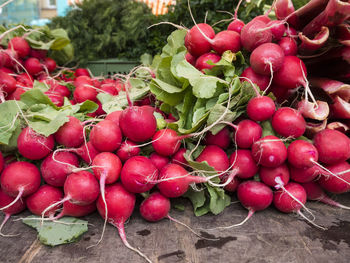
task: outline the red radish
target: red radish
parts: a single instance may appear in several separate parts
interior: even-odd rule
[[[52,59],[47,57],[46,59],[45,57],[44,64],[44,65],[50,73],[54,71],[55,70],[57,66],[55,60]]]
[[[262,182],[271,187],[275,187],[277,183],[275,179],[279,176],[283,184],[284,185],[288,184],[290,177],[288,166],[284,163],[279,166],[270,168],[271,167],[261,167],[259,172],[259,176]]]
[[[53,135],[46,137],[37,133],[29,127],[25,127],[21,132],[17,140],[17,145],[19,153],[25,157],[31,160],[39,160],[47,156],[52,150],[54,146],[54,139]]]
[[[285,32],[286,28],[282,22],[277,20],[273,20],[267,23],[267,27],[269,27],[273,36],[273,40],[278,41],[282,38]]]
[[[282,140],[277,137],[272,135],[268,135],[253,143],[252,148],[252,152],[254,160],[259,164],[266,167],[276,167],[284,163],[287,158],[287,151],[286,147],[282,141]]]
[[[294,109],[289,107],[282,107],[277,110],[274,114],[271,122],[272,126],[277,133],[285,137],[291,137],[295,138],[299,137],[304,134],[304,133],[306,129],[306,124],[305,120],[301,114],[301,113]]]
[[[54,92],[50,91],[47,91],[43,93],[49,97],[49,98],[53,103],[54,104],[58,107],[62,107],[64,104],[64,98],[61,94]]]
[[[29,55],[31,50],[29,45],[27,41],[22,37],[14,37],[12,38],[11,38],[8,44],[8,49],[13,50],[15,51],[20,58],[24,58]]]
[[[318,151],[319,155],[319,161],[328,164],[334,164],[342,162],[350,158],[350,139],[346,135],[336,130],[326,129],[319,132],[314,136],[313,140],[314,144]]]
[[[122,139],[122,134],[120,129],[118,125],[117,125],[113,122],[109,120],[103,120],[97,124],[93,127],[90,133],[90,141],[97,150],[101,152],[110,152],[114,151],[118,149],[121,143]]]
[[[79,162],[77,157],[75,154],[68,152],[54,152],[47,156],[43,161],[40,168],[44,181],[48,184],[57,187],[63,187],[67,176],[73,172],[73,170],[79,167]]]
[[[165,156],[170,156],[177,152],[181,145],[181,141],[182,139],[187,137],[186,135],[184,136],[178,136],[175,130],[169,129],[166,128],[158,131],[155,133],[152,139],[152,145],[155,151],[159,154]]]
[[[104,91],[104,92],[109,94],[113,96],[118,95],[119,92],[118,91],[115,86],[116,85],[111,83],[109,84],[102,84],[100,88],[100,90]]]
[[[75,71],[74,75],[77,77],[82,76],[86,76],[90,77],[90,74],[88,70],[84,68],[77,68]]]
[[[252,67],[248,67],[242,72],[241,76],[241,80],[242,82],[247,80],[248,79],[253,83],[257,85],[258,86],[260,90],[265,91],[268,87],[270,81],[270,77],[269,76],[261,75],[253,71]]]
[[[237,192],[237,196],[242,205],[249,211],[247,217],[240,223],[233,226],[238,226],[244,224],[256,211],[260,211],[265,209],[271,205],[273,198],[273,193],[271,189],[263,183],[255,181],[250,180],[241,183],[238,187]]]
[[[232,174],[242,179],[247,179],[251,178],[257,173],[259,168],[258,167],[252,156],[252,154],[250,150],[238,149],[231,155],[229,160],[230,162],[230,167],[232,167],[231,175]]]
[[[189,30],[186,35],[185,40],[185,45],[189,53],[191,53],[193,56],[198,57],[210,51],[211,49],[211,45],[207,39],[206,38],[212,39],[215,35],[215,33],[211,26],[207,24],[203,23],[196,25]],[[204,34],[206,37],[202,35]]]
[[[125,189],[131,192],[136,193],[142,193],[150,190],[155,185],[154,181],[156,181],[158,177],[158,171],[156,167],[151,160],[144,156],[136,156],[131,158],[126,161],[122,168],[121,175],[121,181]]]
[[[5,207],[12,203],[13,203],[11,206],[3,210],[1,210],[5,213],[5,217],[3,221],[0,226],[0,236],[6,237],[10,237],[15,235],[2,234],[2,229],[5,224],[11,216],[11,215],[19,213],[25,210],[26,206],[25,207],[25,203],[22,199],[18,199],[15,203],[12,202],[16,199],[10,196],[5,193],[0,189],[0,209],[3,207]]]
[[[157,186],[161,194],[167,197],[172,198],[179,197],[183,195],[188,190],[190,183],[201,183],[209,181],[206,177],[194,176],[189,175],[187,171],[181,166],[177,164],[167,164],[161,171],[159,177],[160,181],[158,182]]]
[[[308,168],[297,168],[293,166],[291,166],[289,167],[290,171],[290,175],[292,180],[299,183],[303,183],[310,182],[314,180],[318,177],[323,173],[324,173],[320,167],[316,165],[313,166]]]
[[[96,89],[94,88],[92,80],[89,77],[85,76],[80,76],[76,78],[74,82],[74,86],[76,87],[73,93],[74,98],[77,103],[81,103],[87,100],[96,101],[96,97],[98,93]]]
[[[241,181],[238,177],[234,177],[231,181],[231,182],[224,186],[224,190],[228,191],[229,192],[235,192],[237,189]],[[228,180],[229,176],[230,175],[226,174],[222,177],[221,181],[225,183]]]
[[[234,140],[238,147],[239,148],[247,149],[251,147],[253,143],[261,138],[262,134],[262,129],[260,125],[252,120],[247,119],[239,122],[238,125],[232,125],[235,129],[236,131],[234,136]]]
[[[107,217],[108,222],[117,228],[120,236],[125,246],[132,250],[136,252],[141,256],[145,258],[148,262],[152,262],[143,254],[138,250],[130,245],[126,239],[124,225],[131,215],[134,209],[136,199],[135,195],[129,192],[120,184],[116,182],[116,184],[106,187],[105,198],[107,205],[108,212]],[[101,194],[96,204],[99,213],[105,220],[106,209]]]
[[[123,135],[129,139],[135,142],[142,142],[147,140],[151,138],[155,134],[157,126],[156,119],[152,112],[143,107],[133,106],[132,105],[131,101],[129,101],[129,107],[123,111],[120,117],[120,122],[119,120],[121,130]],[[142,127],[142,129],[139,128]]]
[[[186,166],[188,163],[184,156],[185,152],[186,154],[186,150],[185,148],[181,148],[173,155],[172,160],[171,162],[182,166]]]
[[[59,129],[54,135],[56,142],[63,145],[67,147],[77,147],[81,146],[84,142],[83,129],[84,128],[80,120],[72,116],[68,116],[69,120],[69,121],[59,128]]]
[[[25,86],[32,87],[33,85],[34,80],[33,77],[25,73],[22,73],[16,76],[17,83],[18,82],[24,85]]]
[[[241,41],[242,45],[247,51],[251,52],[257,47],[262,44],[271,42],[272,40],[272,34],[270,29],[268,28],[266,23],[260,20],[256,19],[251,21],[244,26],[241,31]]]
[[[69,201],[65,201],[63,204],[63,208],[61,212],[56,216],[51,218],[52,220],[56,220],[65,216],[80,217],[85,216],[95,211],[96,209],[96,203],[94,202],[88,205],[84,205],[84,206],[74,204]]]
[[[295,56],[285,56],[285,58],[283,64],[280,69],[276,72],[275,71],[273,82],[279,86],[283,87],[286,89],[293,89],[302,86],[307,88],[307,84],[305,79],[307,75],[306,67],[302,60]]]
[[[158,192],[153,192],[150,196],[143,201],[140,206],[140,213],[142,217],[148,221],[153,222],[155,222],[167,217],[171,207],[170,201],[169,199]]]
[[[223,30],[215,35],[215,36],[211,42],[212,49],[219,55],[221,55],[226,51],[230,51],[234,53],[238,52],[241,48],[240,34],[234,31],[227,30]]]
[[[214,53],[206,53],[197,58],[195,65],[196,68],[204,73],[204,69],[209,69],[213,68],[215,63],[219,62],[221,60],[221,56],[218,55]]]
[[[283,37],[279,40],[278,44],[282,49],[284,53],[285,56],[296,56],[297,54],[297,44],[295,40],[293,38],[289,37]]]
[[[268,16],[267,14],[262,14],[264,15],[260,15],[255,17],[250,21],[261,21],[267,24],[271,22],[271,20]]]
[[[231,138],[229,129],[226,127],[224,127],[224,128],[214,135],[209,131],[206,133],[205,142],[206,145],[215,145],[223,149],[227,149],[230,144]]]
[[[122,142],[116,153],[122,162],[124,162],[134,156],[135,156],[139,155],[140,151],[141,151],[137,144],[129,140],[126,140]]]
[[[16,79],[1,70],[0,71],[0,93],[4,92],[7,94],[9,94],[15,91],[16,89]]]
[[[47,56],[47,50],[35,49],[31,49],[30,52],[29,56],[32,57],[36,58],[40,60],[42,60],[46,58]]]
[[[315,182],[310,182],[306,183],[303,183],[302,185],[305,190],[307,194],[307,198],[308,200],[319,201],[329,205],[334,206],[345,209],[350,209],[350,207],[346,206],[343,205],[330,198],[319,185]]]
[[[0,211],[10,207],[17,202],[20,198],[25,197],[37,191],[40,185],[41,179],[40,173],[38,168],[34,164],[22,161],[18,161],[10,164],[5,168],[1,175],[0,180],[2,190],[8,195],[12,197],[16,197],[12,202],[4,207],[0,208]]]
[[[105,184],[111,184],[117,181],[120,175],[120,173],[122,168],[122,164],[119,158],[115,154],[108,152],[102,152],[97,155],[93,160],[92,165],[93,169],[92,167],[93,172],[96,177],[100,182],[100,187]]]
[[[190,63],[191,65],[195,66],[196,62],[196,57],[195,57],[188,52],[187,52],[185,56],[186,61]]]
[[[298,34],[296,30],[292,27],[286,27],[285,34],[286,36],[294,39],[298,38]]]
[[[219,147],[215,145],[207,145],[201,153],[197,158],[196,161],[199,162],[207,162],[208,165],[213,167],[215,170],[221,174],[225,172],[229,169],[230,163],[229,165],[229,160],[227,154]]]
[[[306,141],[302,140],[295,140],[288,146],[287,153],[287,158],[289,163],[295,167],[300,168],[309,168],[313,167],[318,160],[318,152],[315,146],[312,144]]]
[[[326,166],[326,169],[330,172],[324,172],[318,181],[319,185],[324,189],[329,192],[338,194],[345,193],[350,191],[350,165],[349,163],[344,161],[345,162],[340,162],[335,164]]]
[[[21,94],[26,93],[24,92],[28,91],[23,88],[18,88],[5,99],[10,100],[20,100]]]
[[[155,152],[154,152],[150,154],[149,158],[159,171],[166,165],[169,163],[169,158],[158,154]]]
[[[241,33],[241,31],[245,24],[244,23],[244,22],[238,19],[236,19],[232,21],[228,26],[227,30],[234,31],[238,33]]]
[[[105,120],[109,120],[114,122],[115,124],[119,125],[120,115],[121,117],[122,111],[115,111],[110,113],[106,116]]]
[[[284,53],[282,49],[279,45],[272,43],[264,43],[253,50],[250,56],[250,63],[253,70],[257,73],[263,75],[271,75],[275,72],[280,69],[283,64],[284,58]]]
[[[24,62],[24,66],[30,75],[34,76],[41,72],[43,70],[43,66],[38,59],[34,58],[29,58]]]
[[[26,205],[30,212],[33,214],[41,216],[45,216],[47,217],[54,216],[55,212],[61,207],[59,205],[51,208],[51,209],[47,211],[42,215],[42,212],[49,206],[61,200],[63,196],[63,192],[58,188],[48,185],[43,185],[39,187],[39,188],[36,192],[26,198]]]
[[[252,85],[255,91],[256,95],[257,96],[249,100],[248,104],[246,109],[248,117],[252,120],[257,121],[262,121],[270,119],[274,113],[276,109],[274,102],[270,97],[261,95],[254,85]]]

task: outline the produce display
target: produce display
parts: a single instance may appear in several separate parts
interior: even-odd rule
[[[308,206],[307,200],[318,201],[344,209],[350,208],[331,199],[328,194],[342,194],[350,191],[350,33],[349,28],[350,2],[342,0],[313,0],[296,10],[291,0],[276,0],[266,13],[246,23],[238,19],[237,10],[226,30],[217,33],[209,24],[196,22],[189,7],[194,24],[190,29],[180,26],[170,34],[161,54],[133,69],[127,75],[95,76],[86,68],[66,68],[62,66],[73,57],[70,42],[64,30],[50,30],[45,27],[33,28],[22,26],[1,30],[0,44],[0,209],[5,216],[0,228],[0,235],[7,237],[5,224],[11,216],[28,209],[33,215],[22,219],[23,223],[37,229],[39,240],[46,245],[54,246],[75,241],[88,230],[88,221],[79,218],[97,211],[104,222],[99,243],[109,222],[116,227],[125,246],[137,253],[147,261],[152,262],[141,250],[128,243],[124,225],[137,208],[144,221],[154,222],[167,218],[199,235],[195,230],[171,216],[171,209],[182,209],[172,201],[180,197],[190,199],[196,217],[210,213],[217,216],[236,199],[247,209],[247,217],[240,222],[227,222],[227,226],[217,226],[210,230],[239,227],[255,214],[271,206],[284,213],[294,213],[315,227],[323,229]],[[141,204],[137,207],[137,198]]]

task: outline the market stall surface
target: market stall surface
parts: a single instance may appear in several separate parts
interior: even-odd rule
[[[262,212],[258,212],[247,222],[242,226],[226,230],[204,231],[199,228],[207,229],[219,226],[225,226],[239,222],[245,218],[247,211],[238,203],[234,203],[217,216],[207,215],[200,217],[194,217],[188,202],[185,211],[171,210],[171,216],[189,225],[207,239],[196,236],[184,227],[169,220],[165,219],[157,223],[149,223],[144,221],[136,211],[126,226],[126,232],[129,243],[138,248],[154,262],[245,262],[313,262],[322,263],[334,262],[341,263],[350,262],[350,211],[332,207],[316,202],[308,202],[308,206],[316,216],[315,223],[324,226],[326,230],[317,229],[295,214],[283,214],[272,207]],[[10,238],[0,237],[0,262],[19,262],[23,263],[36,262],[69,262],[73,263],[80,262],[145,262],[140,256],[125,247],[120,240],[116,228],[108,224],[102,243],[98,245],[87,249],[99,240],[103,224],[102,218],[96,213],[84,218],[93,224],[78,242],[52,248],[41,244],[37,239],[35,230],[25,225],[20,221],[13,221],[16,216],[6,224],[5,233],[20,233],[19,236]],[[350,193],[335,197],[339,202],[350,205]],[[28,215],[24,213],[17,217]]]

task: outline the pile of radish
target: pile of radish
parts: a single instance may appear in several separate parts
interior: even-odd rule
[[[56,220],[65,216],[82,217],[97,211],[104,220],[117,228],[124,244],[150,262],[148,257],[127,242],[124,226],[136,208],[145,220],[153,222],[166,218],[181,223],[170,216],[171,200],[185,195],[197,184],[220,188],[231,196],[235,195],[248,212],[247,217],[240,222],[212,229],[237,227],[245,223],[254,213],[272,206],[284,213],[295,213],[314,226],[321,228],[308,206],[307,200],[314,200],[345,209],[350,208],[331,199],[327,193],[342,194],[350,191],[350,97],[349,72],[339,72],[334,78],[317,70],[317,60],[326,61],[323,47],[331,44],[329,39],[338,40],[338,46],[327,48],[329,65],[344,60],[349,71],[349,27],[350,5],[348,1],[334,0],[325,1],[313,0],[300,9],[295,11],[290,0],[277,0],[268,12],[245,24],[235,16],[226,30],[217,33],[206,23],[197,23],[187,32],[183,42],[186,52],[181,60],[201,77],[209,74],[228,52],[235,53],[242,51],[249,55],[242,73],[233,77],[232,81],[239,79],[240,85],[249,85],[255,94],[244,105],[244,113],[232,121],[226,121],[225,112],[215,121],[185,134],[176,129],[180,117],[173,114],[178,108],[164,111],[161,104],[170,104],[161,99],[161,95],[149,93],[136,102],[129,96],[133,89],[130,78],[136,71],[131,72],[128,76],[93,77],[88,70],[81,68],[75,70],[58,68],[55,61],[43,50],[32,49],[24,37],[14,37],[0,51],[0,103],[13,100],[21,101],[21,95],[33,88],[35,80],[49,87],[44,94],[61,110],[67,100],[72,105],[92,100],[99,108],[81,119],[69,115],[66,122],[49,136],[42,135],[27,123],[18,135],[15,151],[0,151],[0,210],[6,215],[0,227],[0,235],[6,236],[5,223],[11,215],[19,213],[26,209],[43,220]],[[123,93],[128,103],[119,110],[110,110],[100,94],[118,100]],[[159,77],[154,68],[145,70],[151,73],[145,85]],[[144,198],[140,206],[135,208],[136,198]],[[211,167],[205,174],[197,167]],[[278,20],[268,17],[272,9]],[[337,20],[332,24],[327,21],[334,16]],[[232,96],[224,107],[229,107]],[[211,131],[220,125],[220,130]]]

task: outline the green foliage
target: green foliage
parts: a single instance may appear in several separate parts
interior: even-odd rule
[[[83,65],[88,61],[99,59],[114,58],[121,58],[138,59],[142,54],[147,53],[153,55],[161,53],[162,49],[166,42],[167,37],[174,29],[172,25],[163,24],[149,28],[148,27],[157,23],[167,21],[175,24],[182,25],[187,28],[191,28],[194,24],[188,11],[187,0],[178,0],[177,5],[170,8],[170,12],[165,15],[156,17],[152,15],[151,11],[145,4],[131,0],[85,0],[83,3],[78,5],[79,8],[69,11],[65,17],[58,17],[53,19],[50,25],[51,28],[64,28],[72,41],[75,51],[76,61]],[[233,17],[226,13],[221,13],[217,11],[223,10],[233,13],[238,0],[190,0],[192,13],[198,23],[205,20],[211,25],[224,19],[230,19]],[[242,20],[246,22],[256,15],[262,14],[265,4],[271,4],[272,0],[251,0],[250,3],[243,1],[238,17]],[[225,21],[213,27],[217,32],[226,28],[230,21]]]

